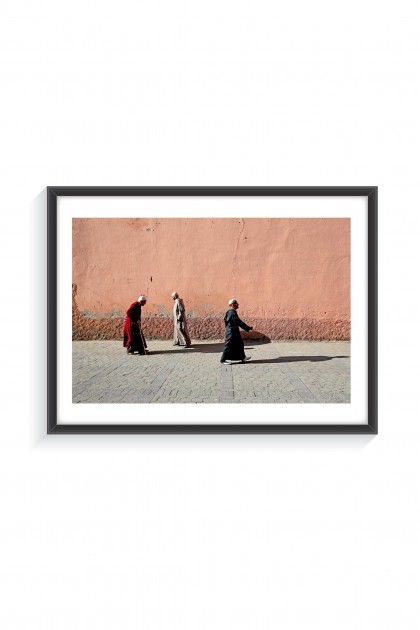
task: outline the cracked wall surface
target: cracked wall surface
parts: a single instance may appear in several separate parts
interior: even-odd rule
[[[141,294],[147,295],[148,301],[143,311],[143,325],[146,337],[160,339],[171,339],[173,329],[171,292],[178,291],[186,305],[192,339],[219,339],[224,337],[223,317],[229,298],[234,297],[240,302],[239,314],[262,338],[279,339],[350,339],[350,219],[287,219],[255,218],[207,219],[131,218],[127,219],[73,219],[73,339],[121,339],[125,310]]]

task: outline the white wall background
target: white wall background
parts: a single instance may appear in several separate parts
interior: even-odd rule
[[[1,331],[2,418],[1,422],[0,625],[4,629],[59,630],[134,628],[157,630],[275,629],[372,630],[419,628],[419,414],[418,269],[420,137],[419,4],[415,0],[338,2],[325,0],[282,3],[277,1],[147,2],[142,1],[7,1],[2,3],[0,25]],[[380,434],[373,439],[358,437],[75,437],[45,436],[46,391],[46,216],[41,192],[46,185],[105,185],[379,185],[380,195]]]

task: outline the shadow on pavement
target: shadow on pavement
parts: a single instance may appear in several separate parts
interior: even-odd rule
[[[299,356],[281,357],[270,359],[256,359],[249,362],[245,363],[245,365],[249,365],[263,363],[278,363],[301,362],[308,361],[312,362],[327,361],[334,359],[339,359],[350,358],[350,356],[345,355],[341,356],[331,356],[333,357],[325,356]]]
[[[255,344],[260,345],[267,344],[271,343],[271,339],[268,337],[257,331],[252,331],[243,335],[241,334],[244,343],[246,347],[248,343]]]
[[[191,348],[187,349],[180,347],[171,347],[167,349],[152,350],[147,353],[153,355],[161,354],[178,353],[190,354],[195,353],[222,353],[224,345],[224,342],[220,342],[218,343],[211,343],[207,344],[197,345],[192,344]],[[252,347],[249,349],[253,349]]]

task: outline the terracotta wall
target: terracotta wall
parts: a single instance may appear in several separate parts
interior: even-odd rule
[[[90,329],[101,320],[118,319],[142,292],[149,297],[143,315],[149,319],[150,335],[160,337],[170,335],[170,321],[166,322],[172,311],[171,293],[176,290],[183,298],[192,323],[198,330],[204,322],[213,337],[223,335],[223,327],[219,328],[220,316],[226,310],[228,300],[233,296],[239,301],[241,317],[251,323],[256,321],[264,334],[278,338],[350,338],[350,219],[275,219],[271,218],[207,219],[142,218],[138,219],[73,219],[73,271],[74,311],[80,315],[78,328],[82,331],[84,319]],[[119,336],[119,323],[114,321],[115,326]]]

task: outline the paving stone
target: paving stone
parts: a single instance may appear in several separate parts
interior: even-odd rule
[[[137,403],[144,404],[159,403],[198,404],[202,403],[223,404],[238,403],[245,404],[258,403],[279,404],[350,403],[350,342],[275,342],[248,346],[245,352],[253,358],[248,363],[220,364],[223,343],[199,341],[193,343],[193,350],[187,351],[173,348],[170,341],[148,341],[149,354],[144,356],[128,355],[119,341],[74,341],[73,346],[73,403],[78,404],[111,403]]]

